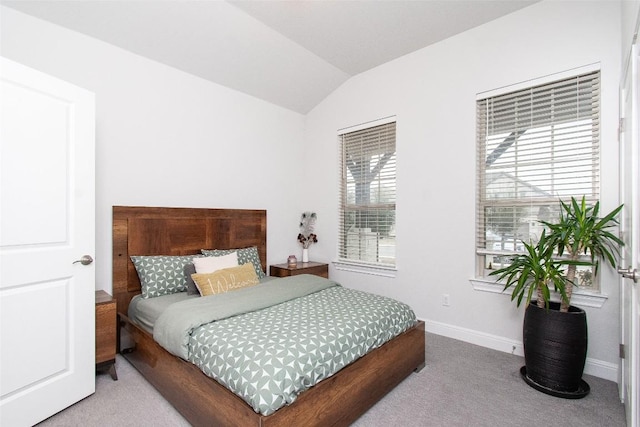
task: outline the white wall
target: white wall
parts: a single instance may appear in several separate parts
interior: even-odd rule
[[[302,210],[293,194],[289,191],[291,179],[301,175],[300,159],[304,134],[304,116],[212,83],[107,44],[1,6],[1,55],[92,91],[96,94],[96,288],[111,291],[111,206],[119,205],[173,206],[268,209],[268,251],[270,263],[283,262],[296,244],[298,213]]]
[[[580,2],[579,9],[574,2],[549,1],[537,4],[354,77],[333,93],[307,116],[307,160],[324,166],[307,170],[309,207],[318,211],[320,243],[311,250],[316,257],[334,260],[337,246],[338,157],[336,136],[338,129],[392,115],[397,115],[397,259],[398,271],[396,279],[332,270],[330,275],[347,286],[394,296],[411,304],[419,317],[425,319],[429,330],[508,351],[520,344],[523,312],[507,296],[473,290],[468,280],[474,276],[475,142],[475,101],[477,93],[599,62],[602,70],[602,204],[604,209],[613,209],[618,202],[617,163],[618,81],[620,73],[620,7],[617,2]],[[587,309],[590,334],[588,371],[616,381],[618,360],[618,279],[611,270],[602,275],[602,291],[610,297],[601,309]],[[450,308],[442,305],[442,294],[450,294]]]

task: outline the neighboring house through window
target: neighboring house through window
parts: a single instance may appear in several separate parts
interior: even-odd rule
[[[509,262],[510,256],[524,250],[522,242],[536,242],[543,228],[537,220],[557,221],[560,207],[559,200],[569,201],[572,196],[579,198],[585,197],[591,205],[600,199],[600,128],[600,70],[590,70],[579,75],[564,76],[532,86],[488,96],[480,95],[477,100],[477,227],[476,246],[478,277],[485,276],[489,270],[499,268]],[[582,285],[592,287],[590,270],[584,270],[578,274]]]
[[[395,220],[396,198],[396,125],[395,118],[389,118],[361,126],[345,129],[339,133],[339,142],[341,150],[341,175],[339,240],[338,263],[367,267],[380,270],[395,268],[396,258]]]

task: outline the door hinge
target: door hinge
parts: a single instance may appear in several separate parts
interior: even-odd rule
[[[625,359],[625,345],[623,344],[619,344],[619,356],[621,359]]]

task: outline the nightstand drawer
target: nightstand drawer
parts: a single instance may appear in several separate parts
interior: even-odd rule
[[[276,264],[270,266],[270,276],[281,277],[295,276],[301,274],[311,274],[323,277],[328,279],[328,264],[324,263],[312,262],[303,263],[299,262],[296,267],[289,267],[288,264]]]
[[[110,295],[102,290],[95,293],[95,345],[96,369],[109,368],[113,380],[117,379],[115,368],[117,324],[116,300]]]

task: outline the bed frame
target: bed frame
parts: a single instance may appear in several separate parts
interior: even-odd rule
[[[266,211],[259,210],[139,207],[113,206],[113,292],[116,299],[119,319],[119,351],[193,426],[345,426],[352,423],[411,373],[425,366],[425,343],[424,322],[420,322],[414,327],[301,394],[295,402],[268,416],[258,414],[240,398],[204,374],[194,365],[168,353],[154,341],[152,336],[129,321],[127,314],[129,303],[133,296],[140,293],[140,284],[136,271],[129,257],[133,255],[182,255],[199,253],[202,248],[224,249],[257,246],[263,268],[266,269]]]

